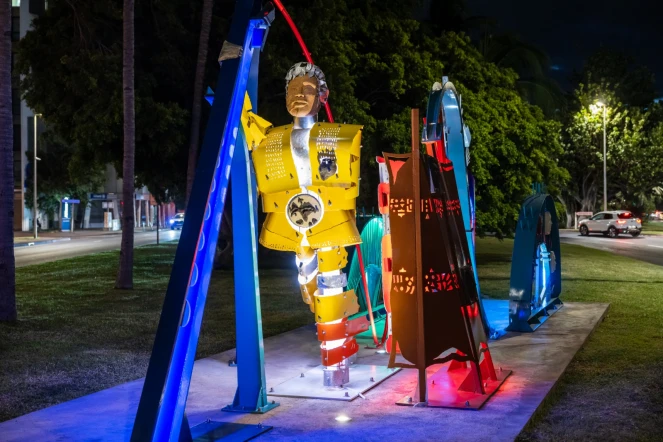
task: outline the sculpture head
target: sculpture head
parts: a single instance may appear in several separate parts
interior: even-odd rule
[[[327,102],[329,91],[325,79],[324,73],[315,65],[303,62],[294,65],[288,72],[285,78],[286,82],[286,107],[289,113],[294,117],[300,117],[313,116],[317,115],[321,105]]]

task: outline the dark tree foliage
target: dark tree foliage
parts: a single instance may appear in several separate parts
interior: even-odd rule
[[[606,93],[609,93],[608,89],[613,90],[616,98],[621,102],[631,106],[645,107],[651,104],[655,97],[655,81],[653,73],[645,66],[639,65],[635,62],[634,58],[624,53],[606,49],[602,49],[591,56],[586,62],[582,71],[574,73],[573,78],[575,84],[594,85],[605,85]]]
[[[412,4],[396,1],[329,2],[292,0],[287,4],[307,43],[315,61],[325,71],[331,91],[330,100],[336,121],[364,124],[362,159],[362,182],[359,206],[374,207],[378,180],[375,156],[385,151],[408,152],[410,144],[410,108],[424,109],[430,87],[444,75],[448,75],[463,95],[466,120],[473,134],[471,167],[477,179],[479,229],[504,235],[513,232],[520,204],[529,193],[533,182],[545,182],[554,193],[567,176],[554,159],[561,154],[558,124],[545,119],[539,108],[529,105],[520,98],[514,72],[487,62],[464,36],[452,33],[437,33],[441,28],[413,19]],[[277,20],[271,30],[262,65],[260,91],[260,113],[275,124],[285,124],[289,119],[284,107],[284,74],[293,63],[303,59],[298,45],[284,22]]]
[[[120,174],[122,170],[123,125],[122,54],[122,0],[83,0],[75,1],[53,0],[45,13],[33,22],[34,29],[19,44],[18,69],[24,77],[21,86],[28,105],[43,114],[51,130],[73,149],[72,160],[82,168],[73,174],[83,174],[90,165],[113,163]],[[163,156],[186,165],[186,155],[182,149],[185,144],[188,110],[191,104],[190,90],[195,66],[195,39],[192,31],[199,22],[194,4],[186,1],[171,0],[163,2],[136,0],[135,20],[136,172],[138,185],[153,181],[152,173],[160,174],[155,165]],[[185,179],[183,171],[177,170],[164,185],[170,187]]]
[[[641,214],[653,209],[663,193],[663,111],[661,105],[654,103],[655,82],[652,73],[645,67],[634,64],[632,59],[620,53],[602,50],[588,59],[582,71],[575,75],[576,88],[569,103],[569,111],[565,117],[563,135],[564,153],[560,158],[560,164],[570,172],[571,178],[561,196],[569,218],[577,211],[594,211],[602,209],[603,191],[603,109],[595,106],[600,99],[606,106],[607,152],[607,196],[609,209],[629,209]]]
[[[452,18],[440,25],[436,18],[443,14],[434,1],[365,0],[357,1],[287,0],[286,5],[302,33],[316,63],[325,71],[331,92],[330,101],[336,122],[364,124],[359,207],[375,207],[378,178],[375,157],[385,151],[408,151],[410,144],[410,108],[425,108],[429,88],[445,74],[462,91],[467,123],[473,132],[472,168],[477,180],[479,230],[507,234],[513,231],[518,209],[533,182],[544,181],[555,192],[566,176],[554,160],[560,153],[558,124],[546,120],[541,111],[520,99],[514,71],[488,63],[464,36],[447,31],[460,28]],[[81,0],[73,4],[59,0],[53,0],[51,9],[36,22],[37,30],[27,36],[21,47],[21,69],[27,101],[45,116],[61,137],[76,146],[76,155],[102,163],[108,161],[119,163],[121,148],[121,54],[118,46],[121,35],[119,0]],[[200,23],[199,5],[177,0],[162,2],[136,1],[136,180],[160,193],[185,189],[187,111],[190,107]],[[291,120],[284,107],[284,76],[291,65],[305,58],[285,21],[277,14],[261,62],[258,109],[261,115],[278,126]],[[211,87],[219,69],[216,60],[232,15],[234,0],[215,0],[206,78]],[[39,44],[46,40],[55,42],[50,48]],[[462,1],[454,14],[462,16]],[[208,110],[204,107],[202,121],[206,121]]]

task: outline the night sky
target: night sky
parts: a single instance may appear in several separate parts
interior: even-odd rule
[[[637,62],[646,66],[655,74],[657,83],[657,96],[663,96],[663,0],[527,0],[467,0],[467,14],[492,17],[499,21],[499,31],[512,32],[518,35],[524,40],[543,49],[551,57],[552,75],[565,89],[570,87],[568,77],[574,70],[580,70],[585,59],[602,47],[624,51],[634,56]]]

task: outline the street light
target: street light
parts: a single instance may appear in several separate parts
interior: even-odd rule
[[[607,163],[606,159],[607,141],[606,122],[607,106],[601,101],[597,101],[595,105],[591,105],[590,107],[593,113],[598,113],[602,108],[603,112],[603,211],[607,211]]]
[[[33,173],[33,227],[34,238],[37,239],[38,237],[38,225],[37,220],[38,216],[37,193],[37,162],[39,159],[37,156],[37,118],[42,116],[42,114],[34,114],[34,137],[33,168],[34,172]]]

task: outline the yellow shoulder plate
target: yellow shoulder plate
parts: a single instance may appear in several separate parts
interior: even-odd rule
[[[241,123],[249,150],[253,150],[257,146],[266,138],[267,131],[272,127],[271,123],[252,112],[252,104],[247,92],[245,96],[241,117]]]

